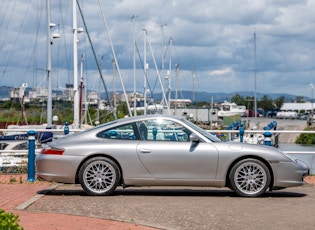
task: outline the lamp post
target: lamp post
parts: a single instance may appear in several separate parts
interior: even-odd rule
[[[47,28],[47,88],[48,92],[47,101],[47,126],[50,127],[52,126],[52,86],[51,67],[51,45],[53,44],[52,39],[59,38],[60,36],[60,34],[51,34],[51,29],[56,26],[55,24],[50,22],[51,19],[50,14],[50,0],[46,0]]]

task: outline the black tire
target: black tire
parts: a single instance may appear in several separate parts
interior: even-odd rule
[[[85,192],[91,195],[95,195],[99,196],[104,195],[109,195],[113,193],[118,185],[120,178],[120,172],[116,163],[109,159],[104,157],[97,157],[87,160],[81,167],[79,173],[79,181],[81,185]]]
[[[269,186],[271,181],[271,177],[270,172],[267,166],[262,162],[256,159],[245,159],[236,163],[231,170],[229,177],[230,186],[234,192],[240,196],[247,197],[257,197],[263,195]]]

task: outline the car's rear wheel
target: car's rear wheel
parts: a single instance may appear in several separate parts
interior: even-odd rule
[[[80,169],[79,174],[79,180],[82,187],[88,194],[93,195],[109,195],[113,193],[117,186],[120,180],[120,173],[116,163],[109,159],[104,157],[96,157],[90,159],[83,164]]]
[[[231,170],[229,177],[231,187],[238,195],[246,197],[255,197],[263,195],[269,186],[271,179],[270,171],[266,165],[262,162],[256,159],[245,159],[236,163]]]

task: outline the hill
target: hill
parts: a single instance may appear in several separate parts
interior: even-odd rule
[[[205,101],[210,102],[212,101],[218,103],[226,101],[230,101],[233,96],[237,94],[245,98],[246,96],[254,97],[254,92],[247,92],[242,92],[222,93],[198,92],[195,92],[195,101]],[[293,100],[297,97],[296,95],[286,94],[267,94],[269,98],[273,99],[273,100],[280,97],[280,96],[284,96],[285,98],[285,102],[289,102]],[[191,99],[192,101],[193,95],[192,91],[182,91],[178,93],[178,98],[181,99]],[[155,100],[160,100],[162,99],[162,95],[163,94],[160,93],[153,95]],[[257,92],[257,99],[260,100],[267,93],[261,93]],[[175,92],[171,92],[171,98],[175,98]],[[310,100],[307,96],[304,100]]]
[[[252,97],[254,96],[254,92],[246,91],[241,92],[223,93],[215,93],[207,92],[197,91],[194,93],[195,101],[204,101],[208,102],[212,101],[218,103],[226,101],[230,101],[232,97],[238,93],[240,96],[245,97],[249,96]],[[295,99],[296,99],[297,95],[287,94],[267,94],[269,98],[274,99],[278,98],[281,96],[285,96],[285,102],[290,102]],[[4,86],[0,86],[0,99],[9,98],[9,94],[10,90],[14,87]],[[193,92],[191,91],[179,91],[178,94],[178,99],[193,99]],[[157,101],[162,100],[162,93],[158,92],[160,93],[155,93],[152,95],[155,101],[156,100]],[[261,93],[257,92],[257,98],[258,100],[262,98],[267,93]],[[175,99],[175,92],[171,91],[171,98]],[[58,94],[62,94],[63,93],[59,90],[54,90],[54,93]],[[104,92],[100,94],[103,99],[107,99],[105,94]],[[114,92],[109,92],[109,96],[112,97],[113,93]],[[305,96],[304,100],[310,100],[310,98],[306,97]],[[27,87],[26,91],[32,89],[28,88]],[[121,93],[122,95],[122,92],[118,92]]]

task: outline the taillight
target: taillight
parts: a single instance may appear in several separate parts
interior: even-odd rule
[[[45,154],[58,155],[62,155],[64,153],[64,149],[58,148],[45,148],[41,150],[41,154]]]

